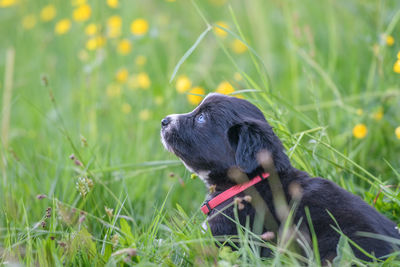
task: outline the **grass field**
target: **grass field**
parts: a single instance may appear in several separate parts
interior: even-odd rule
[[[271,259],[259,259],[254,244],[263,242],[244,229],[240,231],[241,248],[233,252],[226,248],[218,248],[209,232],[203,233],[201,225],[205,218],[199,209],[207,191],[200,179],[190,179],[191,175],[174,156],[164,150],[159,139],[160,120],[169,113],[189,112],[208,92],[237,93],[259,106],[283,142],[294,165],[314,176],[321,176],[360,196],[396,223],[400,223],[400,192],[397,187],[400,179],[400,2],[396,0],[361,1],[355,0],[296,1],[260,0],[162,0],[52,1],[0,0],[0,94],[1,100],[0,265],[29,266],[118,266],[135,264],[160,266],[245,266],[272,265],[277,266],[320,265],[317,247],[307,248],[307,257],[287,249],[285,243],[275,244],[262,243],[276,252]],[[365,265],[352,256],[348,243],[343,237],[334,266]],[[400,266],[399,261],[392,257],[383,262],[376,260],[373,266]]]

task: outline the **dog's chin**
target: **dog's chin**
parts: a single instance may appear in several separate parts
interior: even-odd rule
[[[190,166],[181,158],[176,154],[174,150],[168,143],[165,139],[164,135],[161,131],[161,141],[165,149],[174,154],[180,159],[186,168],[188,170],[192,173],[194,173],[205,183],[207,187],[209,187],[209,183],[208,181],[209,175],[211,171],[207,170],[194,170],[196,169]]]
[[[170,152],[174,154],[175,154],[174,150],[173,149],[168,143],[166,140],[165,133],[163,130],[160,133],[161,141],[165,149]]]
[[[190,166],[181,158],[180,159],[186,168],[188,170],[192,173],[195,173],[205,184],[208,188],[210,186],[209,181],[209,174],[212,172],[208,170],[197,170],[194,168]]]
[[[186,168],[188,170],[192,173],[194,173],[204,182],[207,187],[210,185],[208,181],[209,177],[209,174],[212,172],[209,170],[198,170],[198,169],[191,166],[183,159],[182,159],[174,149],[169,143],[167,140],[168,133],[168,129],[165,129],[160,131],[160,138],[163,145],[166,150],[176,155],[182,162]]]
[[[208,187],[210,186],[209,181],[209,173],[210,175],[211,171],[206,170],[202,170],[195,173],[198,175],[198,176],[206,185]]]

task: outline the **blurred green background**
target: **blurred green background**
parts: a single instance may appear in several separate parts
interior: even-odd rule
[[[0,247],[0,261],[51,265],[66,261],[72,264],[91,259],[73,252],[74,232],[90,239],[86,249],[98,257],[100,265],[118,260],[119,255],[110,255],[121,248],[136,247],[141,258],[134,258],[134,262],[160,263],[175,265],[195,264],[196,255],[177,243],[202,237],[199,224],[205,218],[197,211],[206,194],[206,188],[199,179],[190,179],[190,174],[175,157],[164,150],[159,138],[160,120],[168,114],[187,112],[194,108],[205,94],[216,91],[245,98],[260,107],[284,144],[295,166],[315,176],[322,176],[359,195],[398,223],[399,201],[396,187],[400,178],[400,53],[400,2],[396,0],[363,1],[359,0],[294,1],[236,0],[168,1],[158,0],[50,1],[0,0],[0,70],[1,124]],[[178,214],[193,222],[188,232],[179,232],[181,225],[168,225]],[[171,241],[155,252],[159,238]],[[172,256],[169,252],[176,244],[184,252]],[[131,231],[120,219],[128,220]],[[53,208],[48,217],[47,207]]]

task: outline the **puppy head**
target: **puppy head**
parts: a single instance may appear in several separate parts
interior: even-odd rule
[[[260,110],[248,101],[215,93],[208,95],[191,113],[169,115],[162,120],[161,139],[166,149],[178,156],[189,170],[198,174],[208,184],[223,184],[228,179],[228,171],[232,168],[237,167],[251,177],[262,170],[256,156],[262,151],[268,151],[271,155],[277,172],[282,172],[292,167],[280,141],[273,131]]]

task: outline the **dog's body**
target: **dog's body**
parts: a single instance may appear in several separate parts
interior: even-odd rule
[[[301,221],[308,228],[305,206],[309,208],[313,226],[318,240],[318,246],[322,260],[332,260],[336,254],[336,249],[340,236],[333,228],[336,224],[327,211],[334,217],[343,233],[367,252],[381,258],[394,250],[392,243],[358,235],[358,232],[367,232],[395,238],[400,238],[396,225],[378,212],[358,197],[346,191],[330,181],[322,178],[312,178],[306,173],[298,170],[292,166],[279,139],[274,133],[259,109],[247,101],[218,94],[209,94],[197,108],[190,113],[178,115],[171,115],[162,120],[162,142],[167,149],[178,156],[189,170],[196,173],[203,179],[207,186],[215,186],[215,191],[208,196],[208,200],[236,184],[229,174],[232,168],[238,168],[251,178],[264,171],[257,157],[260,152],[267,150],[273,161],[276,172],[279,177],[286,200],[291,201],[290,187],[294,184],[298,185],[302,194],[295,217],[295,222]],[[226,217],[235,218],[231,198],[220,205],[210,212],[208,223],[214,236],[231,235],[237,234],[236,224]],[[281,224],[276,212],[270,185],[267,181],[262,181],[254,186],[264,200],[276,221]],[[251,204],[246,203],[238,212],[240,224],[245,225],[246,217],[250,217],[250,225],[252,225],[256,211]],[[353,248],[355,254],[359,259],[372,260],[359,250]],[[221,211],[227,216],[217,213]]]

